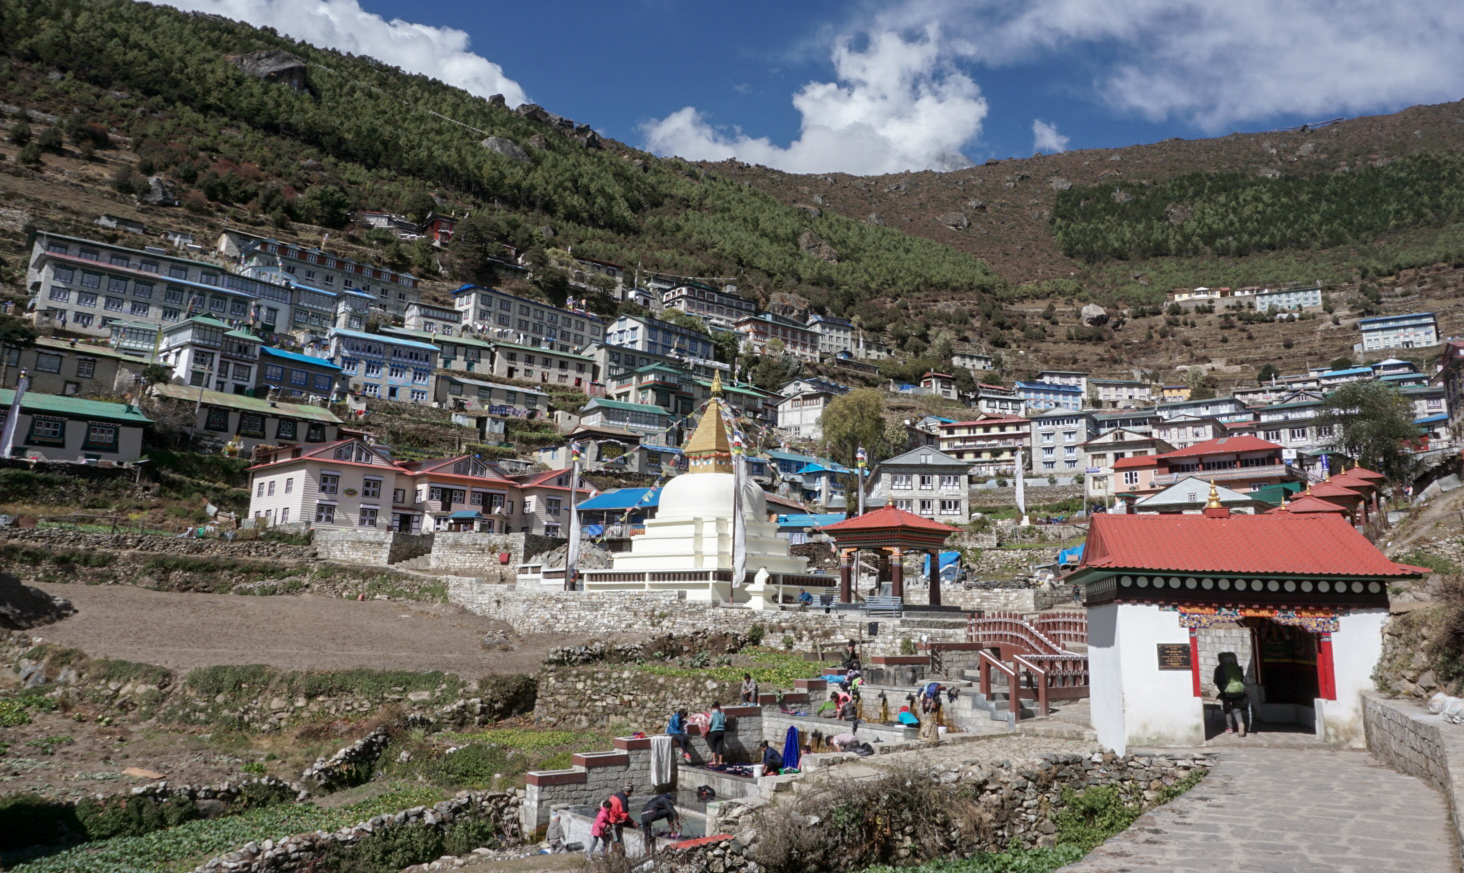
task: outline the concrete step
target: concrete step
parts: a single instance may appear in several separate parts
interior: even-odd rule
[[[393,569],[410,570],[428,570],[431,566],[431,555],[429,554],[413,558],[390,565]]]

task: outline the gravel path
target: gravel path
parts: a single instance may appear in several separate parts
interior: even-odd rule
[[[1385,767],[1363,752],[1305,749],[1226,749],[1217,751],[1218,765],[1194,790],[1141,818],[1127,831],[1111,839],[1080,862],[1063,869],[1069,873],[1144,873],[1150,871],[1193,871],[1199,873],[1455,873],[1460,867],[1446,805],[1439,793],[1421,781]]]
[[[207,665],[260,663],[287,669],[342,669],[363,668],[452,672],[471,679],[490,672],[533,672],[551,647],[585,642],[560,635],[537,635],[523,638],[512,651],[487,651],[482,644],[484,633],[510,630],[506,624],[449,605],[411,602],[357,601],[307,596],[261,596],[160,592],[124,585],[36,584],[37,588],[71,600],[78,613],[60,622],[34,629],[32,634],[48,642],[80,648],[92,656],[159,664],[180,671]]]

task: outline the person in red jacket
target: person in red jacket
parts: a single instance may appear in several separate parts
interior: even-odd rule
[[[627,782],[621,791],[612,794],[609,799],[610,807],[609,812],[610,836],[615,845],[612,850],[624,855],[625,851],[623,839],[623,829],[628,826],[632,828],[636,826],[629,812],[629,798],[634,788],[633,783]]]

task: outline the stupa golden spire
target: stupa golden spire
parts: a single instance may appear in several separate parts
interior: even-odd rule
[[[1222,508],[1215,482],[1212,480],[1210,484],[1207,503],[1205,508],[1209,509]]]
[[[687,473],[733,473],[731,443],[723,419],[723,403],[718,399],[721,389],[719,378],[714,378],[713,389],[714,396],[708,403],[696,428],[683,450],[688,462]]]

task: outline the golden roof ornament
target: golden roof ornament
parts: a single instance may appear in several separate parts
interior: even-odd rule
[[[722,403],[714,397],[707,405],[695,430],[682,450],[687,458],[687,473],[732,472],[732,446],[722,419]]]
[[[1211,480],[1206,507],[1206,509],[1213,509],[1222,508],[1215,482]]]
[[[721,397],[723,394],[723,387],[720,376],[720,371],[717,371],[714,375],[713,381],[711,385],[710,392],[712,397]]]

